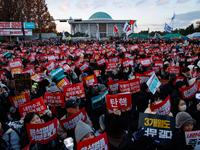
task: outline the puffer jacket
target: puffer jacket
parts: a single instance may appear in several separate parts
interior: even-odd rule
[[[6,142],[7,146],[5,150],[20,150],[20,145],[19,143],[20,139],[17,133],[11,128],[6,124],[3,124],[2,122],[2,126],[1,130],[2,134],[1,139],[2,139]]]

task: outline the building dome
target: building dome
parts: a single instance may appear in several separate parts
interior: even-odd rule
[[[91,16],[89,19],[92,20],[113,20],[110,15],[104,12],[97,12],[92,15]]]

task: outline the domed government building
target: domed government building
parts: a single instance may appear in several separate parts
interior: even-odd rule
[[[114,29],[114,25],[116,25],[117,26],[119,30],[117,35],[119,36],[124,33],[123,30],[124,25],[127,21],[129,24],[130,20],[115,20],[108,14],[104,12],[97,12],[93,14],[92,14],[88,20],[76,19],[72,19],[70,16],[70,19],[68,21],[71,27],[71,34],[72,32],[77,33],[75,32],[87,33],[89,36],[89,38],[94,38],[98,36],[96,35],[100,35],[100,38],[105,38],[111,36],[113,36]],[[132,30],[134,31],[133,27],[132,25]]]

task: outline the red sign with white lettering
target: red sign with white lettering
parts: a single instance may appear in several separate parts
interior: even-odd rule
[[[140,80],[138,79],[134,79],[130,80],[119,82],[119,88],[121,93],[128,92],[136,93],[137,92],[141,91],[140,84]]]

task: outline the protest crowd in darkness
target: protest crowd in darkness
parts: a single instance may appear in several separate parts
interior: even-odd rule
[[[113,38],[106,40],[54,41],[53,40],[39,41],[35,40],[31,41],[15,41],[0,43],[0,149],[3,150],[44,150],[76,149],[80,150],[103,149],[108,150],[144,150],[142,149],[151,150],[182,150],[199,149],[200,123],[200,39],[182,39],[178,38],[170,39],[128,39]]]

